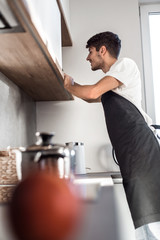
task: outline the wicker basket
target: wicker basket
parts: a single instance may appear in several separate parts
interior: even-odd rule
[[[16,185],[10,186],[12,185],[8,186],[10,185],[3,186],[5,185],[0,185],[0,203],[6,203],[11,201],[12,195]]]
[[[18,182],[18,179],[16,171],[16,156],[12,148],[8,150],[4,150],[0,151],[0,202],[6,202],[10,200],[11,199],[11,195],[14,189]]]

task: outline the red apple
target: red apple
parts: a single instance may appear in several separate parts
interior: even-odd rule
[[[73,231],[78,219],[79,213],[79,203],[77,197],[73,193],[71,189],[70,184],[67,180],[58,178],[52,174],[43,171],[39,171],[33,175],[33,174],[29,176],[18,185],[14,192],[10,207],[10,211],[11,221],[13,228],[17,236],[21,240],[63,240]]]

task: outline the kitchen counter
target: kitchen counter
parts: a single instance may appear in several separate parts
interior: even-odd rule
[[[84,175],[77,175],[75,181],[82,191],[80,195],[82,200],[82,207],[83,211],[79,226],[78,227],[72,237],[69,238],[69,240],[119,240],[118,223],[116,217],[115,197],[114,190],[114,179],[121,179],[121,175],[117,172],[112,173],[92,173]]]
[[[116,215],[114,203],[114,196],[113,187],[109,186],[111,187],[102,187],[100,195],[97,201],[89,201],[83,202],[83,215],[81,220],[81,224],[79,225],[77,230],[75,233],[69,240],[107,240],[105,239],[112,240],[119,240],[118,235],[118,228],[116,220]]]
[[[72,236],[65,240],[120,240],[119,235],[119,228],[117,218],[116,208],[115,203],[114,181],[117,179],[121,180],[121,175],[117,172],[110,172],[106,173],[91,173],[84,175],[77,175],[75,178],[75,184],[79,190],[81,203],[82,207],[82,216],[80,216],[80,221]],[[6,219],[7,204],[1,204],[0,207],[1,226],[0,227],[0,240],[16,240],[8,229],[7,218]]]

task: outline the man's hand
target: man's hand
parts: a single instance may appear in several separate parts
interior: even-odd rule
[[[74,81],[72,77],[66,74],[64,74],[64,88],[69,91],[71,85],[72,87],[74,85]]]

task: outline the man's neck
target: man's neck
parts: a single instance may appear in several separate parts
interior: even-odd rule
[[[104,66],[102,67],[102,71],[105,73],[107,73],[110,69],[113,64],[117,61],[117,59],[112,57],[112,58],[105,59],[107,60],[104,62]]]

